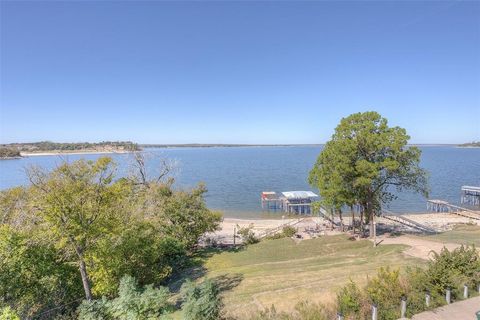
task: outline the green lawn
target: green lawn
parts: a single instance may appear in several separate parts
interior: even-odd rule
[[[336,290],[351,278],[358,281],[365,281],[367,274],[374,274],[379,267],[383,266],[400,267],[423,264],[423,261],[412,258],[407,258],[401,253],[406,246],[396,245],[382,245],[374,249],[369,241],[365,240],[357,241],[352,241],[343,235],[301,241],[298,245],[292,239],[266,240],[236,252],[228,252],[214,253],[205,258],[204,265],[207,277],[217,278],[223,281],[225,309],[230,314],[242,317],[265,307],[270,307],[273,303],[277,310],[290,310],[299,302],[306,299],[316,302],[328,302],[334,299]]]
[[[456,225],[453,230],[434,235],[430,235],[426,237],[430,240],[445,243],[451,243],[466,244],[470,245],[474,244],[480,248],[480,226],[474,225]]]

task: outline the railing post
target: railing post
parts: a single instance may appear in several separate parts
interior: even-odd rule
[[[340,312],[338,312],[337,315],[337,320],[344,320],[343,314]]]
[[[401,318],[405,318],[406,316],[407,299],[407,297],[406,296],[402,296],[401,301]]]
[[[373,304],[372,305],[372,320],[378,320],[378,311],[377,304],[375,303]]]
[[[463,298],[466,299],[468,298],[468,285],[466,284],[464,284]]]
[[[430,305],[430,300],[431,298],[430,293],[428,290],[425,294],[425,301],[426,307],[429,307]]]
[[[446,297],[445,297],[447,304],[450,304],[451,302],[451,288],[448,287],[446,290]]]

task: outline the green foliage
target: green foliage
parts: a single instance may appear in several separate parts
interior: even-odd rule
[[[323,204],[335,210],[339,210],[344,205],[348,206],[356,204],[360,204],[366,211],[369,218],[381,205],[389,202],[395,198],[392,188],[399,190],[406,189],[427,194],[426,172],[419,167],[421,151],[417,148],[407,146],[409,138],[404,129],[397,127],[389,127],[386,119],[375,112],[355,113],[342,119],[331,139],[326,144],[309,175],[309,183],[319,189]]]
[[[277,233],[266,238],[270,240],[285,238],[289,238],[292,237],[296,234],[297,230],[295,227],[291,226],[285,226],[282,228],[282,232]]]
[[[134,277],[125,276],[121,279],[118,291],[118,297],[109,301],[105,297],[100,300],[84,301],[79,308],[79,320],[99,320],[103,319],[134,320],[160,319],[163,316],[171,312],[173,307],[168,301],[170,294],[167,288],[162,287],[154,289],[153,285],[148,285],[140,289]]]
[[[5,307],[0,309],[0,320],[20,320],[20,317],[9,307]]]
[[[121,278],[125,274],[136,277],[141,285],[162,283],[185,265],[200,236],[218,228],[222,215],[207,209],[204,199],[205,187],[201,186],[190,191],[174,190],[171,180],[165,181],[159,178],[152,180],[131,177],[116,179],[115,164],[111,158],[103,157],[95,161],[80,160],[72,163],[63,163],[51,171],[32,168],[29,173],[31,186],[24,188],[16,188],[0,192],[0,221],[3,225],[0,234],[0,272],[2,299],[22,316],[37,316],[50,308],[57,310],[55,314],[46,313],[46,318],[70,313],[76,306],[75,301],[80,300],[82,286],[87,298],[100,295],[113,296]],[[101,310],[98,300],[88,308]],[[142,166],[140,176],[146,172]]]
[[[8,225],[0,225],[0,298],[0,303],[4,303],[10,306],[23,318],[30,317],[38,313],[42,313],[59,305],[76,300],[82,292],[81,284],[78,273],[77,268],[67,263],[53,245],[39,236],[17,230]],[[45,315],[46,319],[63,310],[55,310],[55,312]],[[75,304],[71,304],[74,309]]]
[[[362,306],[362,298],[363,300],[362,294],[359,288],[356,283],[350,280],[348,284],[341,288],[337,294],[337,298],[338,310],[346,317],[352,316],[360,313]]]
[[[463,246],[451,251],[445,248],[439,253],[433,252],[433,260],[429,262],[428,268],[428,272],[425,272],[422,282],[424,288],[436,296],[443,296],[447,287],[452,288],[452,299],[457,298],[462,291],[463,285],[466,284],[473,289],[478,282],[480,277],[480,257],[475,247],[469,247]]]
[[[237,224],[236,226],[237,230],[237,234],[242,238],[243,244],[247,245],[254,244],[259,242],[259,240],[256,236],[253,230],[254,227],[253,224],[248,225],[250,226],[241,227]]]
[[[188,191],[180,191],[174,192],[171,190],[166,190],[164,186],[160,186],[154,193],[159,201],[155,209],[155,215],[159,221],[160,229],[165,233],[180,240],[184,244],[186,248],[192,249],[197,244],[198,240],[204,233],[216,231],[222,218],[222,214],[219,212],[210,211],[207,207],[203,197],[208,190],[201,183],[198,187]]]
[[[295,306],[295,310],[291,313],[283,312],[277,312],[274,306],[268,309],[262,311],[258,313],[254,316],[249,319],[254,320],[329,320],[334,318],[333,312],[321,304],[315,304],[304,301],[299,303]]]
[[[472,289],[476,288],[480,274],[480,255],[474,247],[462,247],[449,251],[445,248],[438,254],[434,252],[434,257],[428,264],[427,269],[407,269],[407,273],[403,275],[397,270],[391,270],[387,268],[381,268],[375,276],[367,282],[366,286],[360,289],[352,282],[343,287],[337,295],[337,307],[349,319],[366,318],[369,314],[371,305],[375,302],[378,306],[379,319],[398,319],[400,312],[399,306],[402,296],[407,296],[407,317],[426,310],[425,301],[425,292],[429,292],[431,296],[431,308],[445,304],[445,291],[448,287],[452,288],[452,299],[458,299],[465,283]]]
[[[391,270],[388,268],[381,268],[375,277],[369,280],[365,289],[368,300],[370,304],[376,303],[378,306],[378,313],[379,319],[392,320],[398,319],[399,315],[399,307],[402,296],[406,295],[407,291],[405,285],[400,276],[399,270]]]
[[[138,222],[132,225],[126,226],[115,239],[105,239],[98,243],[94,253],[91,257],[94,266],[91,270],[90,274],[93,284],[93,292],[97,295],[112,295],[115,291],[122,276],[126,274],[134,276],[138,280],[141,285],[152,283],[161,283],[171,275],[174,267],[180,267],[186,259],[186,252],[183,244],[175,238],[169,236],[165,236],[158,232],[151,224]]]
[[[216,320],[220,318],[220,313],[222,306],[218,288],[214,281],[208,279],[197,285],[191,281],[187,280],[182,287],[183,303],[182,305],[183,315],[184,320]]]

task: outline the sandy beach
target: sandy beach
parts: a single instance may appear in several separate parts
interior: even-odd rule
[[[225,218],[221,224],[221,229],[216,232],[205,235],[219,243],[228,244],[233,243],[234,228],[238,230],[238,227],[245,227],[252,226],[254,231],[257,236],[261,236],[267,232],[285,225],[291,225],[298,229],[300,233],[308,238],[308,234],[305,230],[316,228],[320,229],[322,235],[329,234],[338,234],[339,232],[330,230],[330,222],[322,218],[318,217],[298,216],[298,218],[278,219],[247,219]],[[440,232],[450,230],[457,224],[475,224],[480,225],[480,220],[472,219],[449,213],[425,213],[423,214],[408,214],[403,216],[407,218],[436,230]],[[378,227],[386,227],[393,230],[411,232],[415,233],[417,230],[409,228],[399,223],[381,217],[377,219]],[[350,217],[345,217],[344,224],[349,225],[351,221]]]

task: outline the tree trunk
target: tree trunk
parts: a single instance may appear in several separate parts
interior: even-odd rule
[[[364,235],[364,210],[362,206],[360,213],[360,227],[361,237],[365,236]]]
[[[85,293],[86,300],[88,300],[88,301],[92,300],[92,295],[91,291],[90,284],[86,268],[86,266],[85,262],[82,258],[79,262],[79,267],[81,275],[83,285]]]
[[[86,300],[90,301],[91,299],[92,301],[92,296],[89,278],[88,275],[86,265],[83,254],[83,249],[81,246],[77,245],[73,239],[74,238],[70,238],[70,240],[74,248],[79,260],[79,268],[85,293]]]
[[[343,217],[342,212],[340,209],[338,213],[339,215],[340,223],[341,227],[341,231],[343,232],[345,231],[344,228]]]
[[[351,222],[352,220],[352,225],[353,235],[355,235],[355,213],[353,207],[354,206],[350,206],[351,214],[352,218]]]

